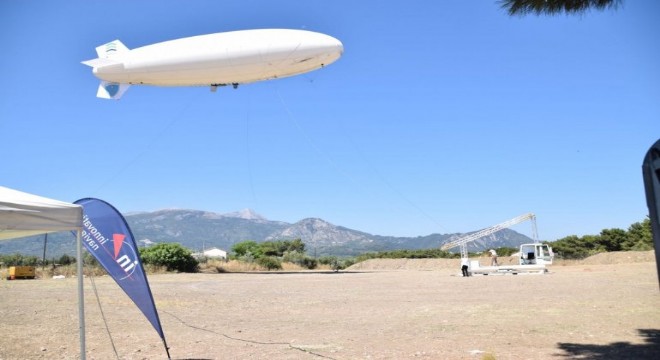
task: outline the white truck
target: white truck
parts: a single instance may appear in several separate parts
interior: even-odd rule
[[[535,242],[528,244],[521,244],[520,251],[517,255],[519,260],[519,265],[486,266],[480,266],[479,261],[469,261],[469,272],[472,274],[495,274],[510,273],[514,274],[523,273],[543,273],[547,272],[546,265],[552,264],[554,255],[550,246],[539,242],[537,233],[536,222],[536,216],[532,213],[527,213],[499,224],[481,230],[458,238],[442,246],[440,250],[448,250],[456,247],[460,247],[461,259],[467,259],[468,255],[467,244],[478,239],[492,234],[509,227],[525,221],[530,220],[532,225],[532,237]]]
[[[520,246],[519,259],[519,265],[549,265],[553,263],[554,254],[551,247],[548,244],[534,243],[532,244],[523,244]]]
[[[546,265],[552,264],[554,256],[552,249],[548,244],[536,243],[530,244],[522,244],[518,253],[511,255],[518,257],[519,265],[481,266],[478,260],[470,261],[469,270],[470,274],[480,274],[484,275],[495,274],[511,274],[516,275],[521,273],[532,274],[543,274],[548,271]]]

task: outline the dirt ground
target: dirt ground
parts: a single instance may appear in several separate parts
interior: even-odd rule
[[[149,280],[173,359],[398,359],[409,358],[432,359],[660,359],[660,291],[653,252],[604,255],[603,259],[552,265],[546,275],[513,275],[460,277],[456,260],[373,260],[340,273],[326,272],[188,274],[151,275]],[[79,359],[78,320],[76,278],[0,282],[0,359]],[[157,333],[117,285],[109,277],[99,277],[95,282],[107,324],[120,359],[165,359],[166,355]],[[87,359],[111,359],[115,357],[90,280],[85,279]]]

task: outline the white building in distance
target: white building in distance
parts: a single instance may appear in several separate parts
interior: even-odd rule
[[[199,256],[203,256],[208,258],[227,259],[227,252],[223,250],[214,247],[206,250],[201,253],[194,254],[192,255]]]

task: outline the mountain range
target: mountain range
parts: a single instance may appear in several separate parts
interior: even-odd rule
[[[125,217],[139,245],[146,246],[163,242],[176,242],[194,251],[216,247],[229,251],[234,243],[248,240],[262,241],[301,239],[305,244],[308,255],[315,256],[331,255],[342,256],[354,256],[365,252],[404,249],[423,249],[436,248],[465,234],[460,233],[448,234],[435,234],[413,237],[400,237],[376,235],[335,225],[318,218],[306,218],[292,224],[286,222],[269,220],[249,209],[224,214],[195,210],[169,209],[150,212],[126,213]],[[509,229],[505,229],[469,243],[468,250],[474,252],[501,247],[518,247],[521,243],[533,242],[529,237]],[[18,253],[41,257],[43,253],[44,235],[0,242],[0,254]],[[48,235],[47,258],[57,257],[63,254],[75,255],[75,237],[70,233],[58,233]]]

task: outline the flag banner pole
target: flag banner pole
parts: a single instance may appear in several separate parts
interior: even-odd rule
[[[134,237],[124,217],[111,205],[105,201],[93,198],[79,199],[73,203],[83,206],[83,214],[82,243],[88,251],[108,273],[136,305],[152,325],[165,344],[165,338],[148,281],[142,264]],[[166,349],[169,359],[169,352],[166,345]]]
[[[76,231],[77,237],[77,276],[79,312],[79,326],[80,348],[80,360],[86,360],[85,337],[85,327],[84,304],[83,281],[83,261],[81,239],[81,230]]]
[[[167,359],[170,360],[171,360],[171,357],[169,352],[169,348],[164,337],[162,339],[165,350],[167,355]]]

